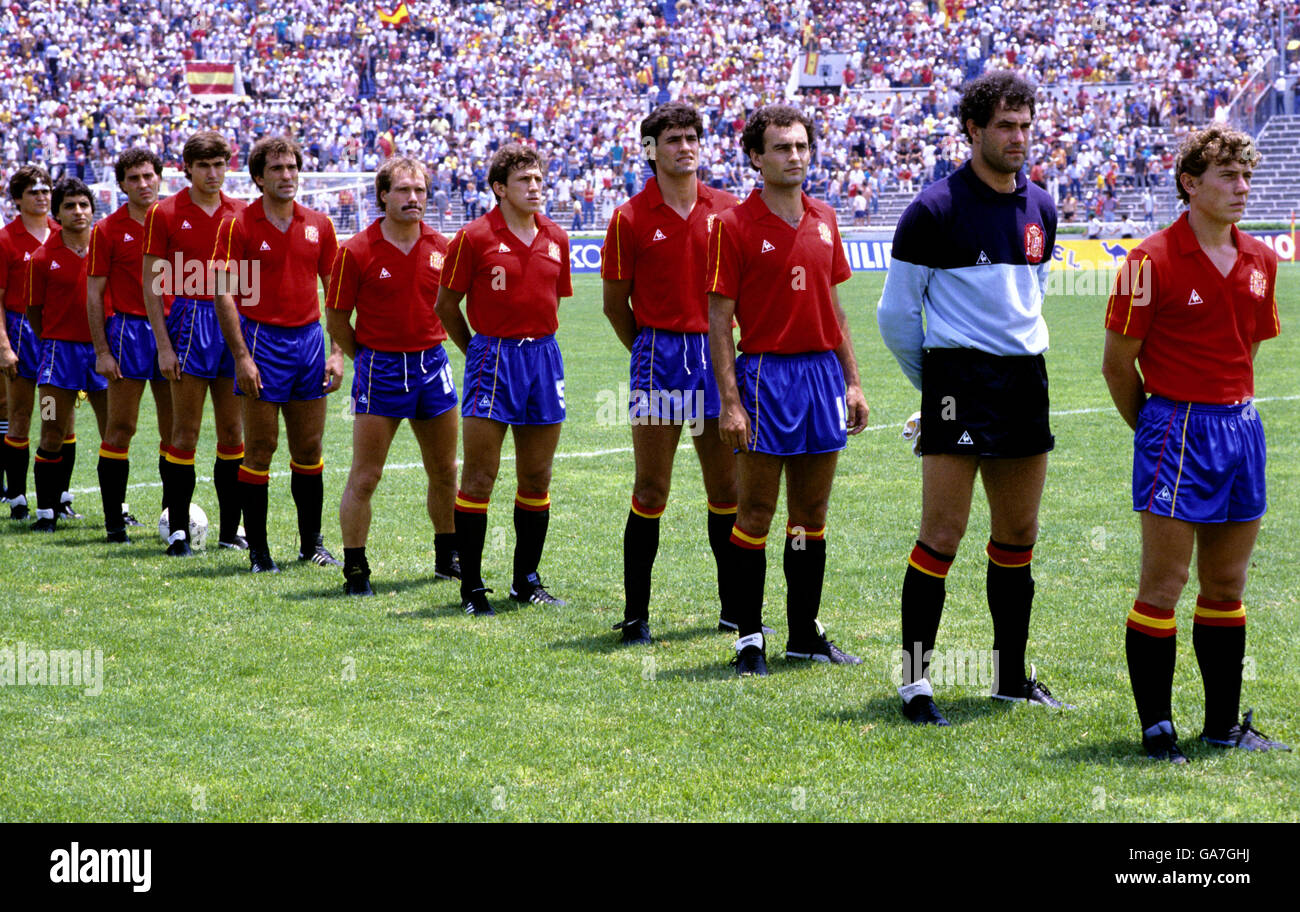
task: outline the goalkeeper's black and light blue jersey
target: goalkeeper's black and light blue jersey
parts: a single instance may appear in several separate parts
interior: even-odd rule
[[[967,161],[957,172],[926,187],[905,211],[896,229],[890,264],[877,315],[881,335],[911,383],[921,388],[921,351],[934,348],[971,348],[997,355],[1038,355],[1048,348],[1048,331],[1042,315],[1042,301],[1056,236],[1057,216],[1054,202],[1045,191],[1018,173],[1015,192],[999,193],[980,180]]]

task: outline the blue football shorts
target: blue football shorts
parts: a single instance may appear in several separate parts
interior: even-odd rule
[[[700,419],[717,419],[720,412],[720,400],[710,360],[707,333],[681,333],[645,327],[638,332],[631,352],[629,419],[632,424],[659,423],[680,423]]]
[[[285,327],[246,319],[241,315],[241,329],[245,343],[258,370],[262,386],[257,396],[263,401],[281,404],[286,402],[315,400],[325,396],[325,365],[326,357],[324,331],[319,323],[312,323],[299,327]],[[243,395],[236,382],[235,394]]]
[[[219,377],[235,377],[233,356],[222,335],[212,301],[180,297],[176,297],[166,322],[168,333],[182,373],[210,380]]]
[[[39,386],[51,386],[68,390],[93,392],[107,389],[107,379],[95,372],[96,358],[93,343],[48,339],[42,340],[40,364],[37,380]]]
[[[1265,475],[1266,443],[1260,416],[1251,402],[1229,405],[1175,402],[1153,394],[1141,410],[1134,438],[1133,509],[1195,523],[1244,522],[1260,518],[1267,510]]]
[[[370,414],[402,419],[425,420],[434,418],[455,407],[457,400],[452,371],[443,347],[439,344],[427,350],[412,352],[391,352],[374,350],[358,345],[355,357],[352,388],[353,409],[355,414]]]
[[[107,320],[106,334],[110,350],[118,364],[120,373],[124,379],[143,381],[165,380],[157,365],[157,342],[148,319],[142,316],[116,313]]]
[[[742,354],[737,358],[736,371],[741,402],[749,417],[753,437],[749,451],[780,456],[826,453],[844,449],[847,444],[846,386],[841,366],[833,351],[805,354]]]
[[[19,376],[33,382],[37,380],[41,354],[41,342],[32,329],[25,313],[21,314],[6,310],[5,317],[7,331],[11,347],[18,357],[17,371]]]
[[[479,334],[473,337],[466,353],[462,415],[466,417],[486,418],[510,425],[548,425],[560,423],[566,418],[563,363],[558,345],[553,335],[535,339],[518,339],[491,337]]]

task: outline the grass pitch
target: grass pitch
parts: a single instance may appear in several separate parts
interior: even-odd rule
[[[952,729],[915,729],[902,722],[892,680],[902,570],[919,522],[919,467],[897,430],[920,401],[878,339],[873,316],[884,274],[858,274],[844,288],[873,425],[843,453],[832,499],[823,619],[831,636],[865,662],[854,668],[790,667],[784,661],[784,587],[778,547],[769,547],[765,618],[779,631],[769,644],[771,678],[736,680],[729,666],[732,637],[715,632],[716,590],[698,470],[691,450],[682,449],[663,527],[652,602],[653,647],[621,649],[609,625],[621,617],[621,540],[632,480],[630,433],[599,408],[627,381],[627,357],[600,313],[599,279],[580,276],[560,315],[569,407],[551,492],[554,504],[542,574],[568,608],[521,607],[497,597],[497,619],[462,616],[454,584],[436,582],[416,444],[400,431],[378,494],[369,551],[378,598],[350,601],[339,594],[341,575],[295,562],[295,531],[283,449],[273,468],[271,545],[285,572],[274,578],[250,576],[244,554],[210,551],[189,561],[166,561],[153,528],[159,500],[150,413],[142,416],[128,499],[146,524],[130,547],[103,544],[95,477],[96,436],[89,412],[81,416],[82,451],[73,485],[86,518],[47,538],[0,520],[0,648],[102,650],[103,692],[95,697],[72,685],[0,687],[0,820],[1174,820],[1296,820],[1300,815],[1300,757],[1213,753],[1199,745],[1202,696],[1190,639],[1193,583],[1184,595],[1173,707],[1192,765],[1178,769],[1143,759],[1123,654],[1124,619],[1136,585],[1139,535],[1128,501],[1131,435],[1111,406],[1100,372],[1104,295],[1049,298],[1047,305],[1055,434],[1034,568],[1038,589],[1028,654],[1053,692],[1080,707],[1066,714],[994,705],[978,683],[938,688]],[[1300,348],[1293,319],[1300,299],[1300,269],[1284,266],[1278,285],[1285,333],[1261,347],[1256,386],[1269,438],[1271,511],[1264,521],[1247,592],[1249,658],[1243,700],[1272,738],[1300,742],[1300,664],[1293,659],[1300,546]],[[992,631],[983,594],[987,509],[978,487],[970,527],[951,575],[938,649],[988,650]],[[501,598],[509,584],[513,479],[506,461],[490,510],[485,574]],[[345,399],[337,396],[326,435],[326,542],[338,548],[337,508],[351,449]],[[200,475],[208,474],[215,439],[209,425],[200,444]],[[195,499],[216,518],[210,483],[200,481]]]

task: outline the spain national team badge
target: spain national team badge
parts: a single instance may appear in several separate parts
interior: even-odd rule
[[[711,213],[707,216],[706,225],[706,230],[708,233],[712,232],[714,223],[716,218],[716,213]]]
[[[830,228],[827,224],[823,222],[818,225],[820,239],[827,245],[832,246],[833,244],[833,240]]]
[[[1256,269],[1252,271],[1249,280],[1249,285],[1251,294],[1258,298],[1265,298],[1267,287],[1267,281],[1265,273],[1260,270]]]
[[[319,232],[317,227],[313,225],[309,225],[305,227],[305,236],[307,241],[313,243],[319,243]]]
[[[443,268],[444,260],[443,254],[435,251],[436,252],[431,252],[429,261],[432,268],[439,271]]]
[[[1038,223],[1027,223],[1024,229],[1024,245],[1026,258],[1029,263],[1034,264],[1040,263],[1044,257],[1045,238],[1043,229]]]
[[[560,260],[560,246],[555,242],[553,241],[548,244],[548,256],[556,260]]]

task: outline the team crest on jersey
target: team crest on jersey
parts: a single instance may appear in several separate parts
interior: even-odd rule
[[[553,241],[548,244],[548,256],[559,261],[560,257],[560,246],[555,242]]]
[[[434,251],[435,252],[431,252],[429,261],[431,268],[440,271],[442,270],[444,262],[444,257],[442,253]]]
[[[1256,269],[1252,271],[1249,280],[1249,286],[1251,294],[1259,298],[1264,298],[1266,294],[1267,282],[1266,275],[1260,270]]]
[[[1043,229],[1038,223],[1027,223],[1024,229],[1024,245],[1026,258],[1029,263],[1034,264],[1040,263],[1044,257],[1045,237]]]
[[[707,217],[706,224],[706,228],[707,232],[712,233],[713,227],[716,217],[716,213],[710,213]]]
[[[313,225],[308,225],[305,229],[305,237],[308,242],[315,243],[319,243],[319,231],[317,227]]]
[[[826,245],[831,246],[833,245],[833,240],[830,228],[825,222],[819,224],[818,228],[820,238]]]

